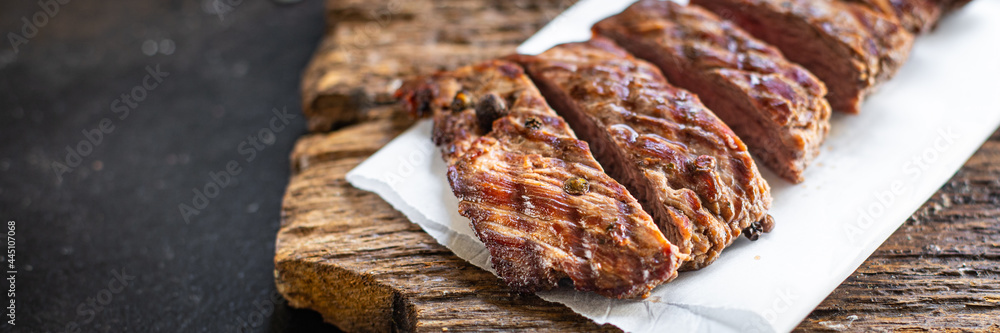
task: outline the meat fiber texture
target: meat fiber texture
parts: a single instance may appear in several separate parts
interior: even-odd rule
[[[598,37],[587,42],[559,45],[538,56],[518,56],[513,58],[521,63],[550,103],[591,146],[596,156],[611,176],[626,186],[663,229],[666,236],[688,256],[683,269],[699,269],[708,265],[752,223],[768,223],[766,212],[771,204],[770,191],[742,141],[691,92],[671,86],[655,66],[634,58],[609,40]]]
[[[931,31],[941,17],[943,11],[951,6],[937,3],[935,0],[853,0],[860,3],[866,4],[873,10],[880,13],[889,15],[897,18],[900,24],[909,31],[914,34],[918,34]]]
[[[417,114],[430,113],[434,119],[433,137],[448,165],[448,177],[462,216],[469,218],[474,231],[490,251],[492,266],[510,287],[523,292],[552,289],[564,278],[569,278],[577,290],[592,291],[605,296],[621,298],[644,297],[654,287],[675,277],[678,266],[678,248],[666,240],[649,216],[623,186],[607,175],[591,154],[588,144],[578,139],[562,118],[551,109],[518,65],[504,61],[490,61],[412,81],[398,91],[408,109]]]
[[[802,175],[808,165],[818,154],[829,129],[830,107],[825,98],[827,88],[805,69],[788,61],[774,48],[754,38],[738,27],[697,6],[684,6],[666,1],[646,0],[637,2],[620,14],[604,20],[594,26],[595,32],[611,38],[638,57],[658,65],[673,84],[698,94],[707,106],[721,118],[747,143],[758,162],[770,168],[788,180],[797,183],[804,180]]]
[[[772,233],[754,244],[740,237],[711,266],[698,271],[681,273],[676,279],[653,290],[645,300],[619,300],[566,288],[537,293],[544,299],[562,303],[598,323],[609,323],[631,332],[789,332],[851,273],[967,160],[1000,124],[995,97],[1000,85],[994,78],[1000,76],[1000,65],[994,58],[1000,51],[1000,19],[1000,1],[975,1],[945,18],[936,30],[917,40],[909,63],[862,107],[866,110],[857,116],[835,115],[823,153],[806,173],[806,182],[790,186],[765,169],[761,171],[772,187],[773,205],[770,213],[779,223]],[[458,203],[448,183],[447,167],[431,139],[432,121],[421,121],[348,174],[351,185],[375,192],[461,258],[490,271],[489,251],[476,237],[467,219],[459,214]],[[591,25],[626,8],[629,1],[582,0],[521,46],[521,53],[538,54],[557,44],[588,40]]]
[[[863,3],[835,0],[814,1],[810,0],[692,0],[693,4],[703,6],[738,25],[758,38],[775,46],[790,60],[805,67],[825,83],[829,91],[827,98],[833,110],[854,114],[860,113],[863,100],[894,75],[907,59],[913,42],[913,37],[897,20],[893,15],[880,13]]]
[[[871,8],[877,12],[894,16],[904,28],[914,34],[926,33],[932,30],[943,16],[967,4],[971,0],[850,0],[866,4]]]

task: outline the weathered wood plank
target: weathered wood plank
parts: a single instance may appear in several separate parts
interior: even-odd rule
[[[565,0],[515,1],[492,0],[328,0],[329,35],[321,42],[316,54],[303,73],[302,90],[303,106],[309,129],[314,132],[323,131],[376,117],[376,106],[393,103],[391,96],[401,83],[401,78],[447,69],[452,69],[460,65],[512,53],[518,45],[575,1]]]
[[[494,275],[471,266],[450,253],[375,195],[353,188],[342,179],[344,174],[412,123],[402,115],[352,126],[333,133],[302,137],[291,157],[297,166],[284,201],[282,229],[278,237],[276,261],[278,286],[293,306],[316,309],[329,321],[350,332],[392,329],[440,331],[444,326],[452,330],[512,329],[603,330],[561,306],[511,292]],[[1000,317],[1000,215],[996,201],[1000,200],[1000,169],[988,160],[1000,157],[1000,131],[970,162],[841,286],[802,323],[798,331],[831,330],[934,330],[941,328],[968,330],[990,330]]]
[[[866,331],[981,331],[1000,332],[1000,130],[991,138],[946,185],[927,202],[856,271],[801,323],[797,331],[837,330]]]
[[[276,246],[276,284],[292,306],[316,310],[329,322],[349,331],[536,330],[567,331],[603,331],[615,328],[597,326],[560,305],[547,303],[536,297],[513,294],[498,278],[457,258],[377,196],[351,187],[343,178],[344,174],[413,123],[389,102],[400,77],[449,68],[508,52],[573,1],[431,0],[328,0],[331,36],[324,39],[303,78],[303,105],[312,132],[340,128],[337,132],[304,136],[291,155],[293,174],[283,202],[283,219]],[[1000,131],[953,178],[799,326],[796,331],[1000,331],[1000,163]]]
[[[479,331],[537,330],[552,331],[614,331],[612,327],[596,325],[561,305],[546,302],[535,296],[514,294],[495,276],[458,258],[374,194],[354,188],[343,179],[346,173],[407,127],[411,122],[401,114],[395,117],[359,124],[331,133],[306,136],[298,142],[292,154],[294,173],[285,196],[282,211],[282,225],[277,238],[275,264],[276,285],[292,306],[313,309],[321,313],[325,320],[347,331],[441,331],[445,329]]]

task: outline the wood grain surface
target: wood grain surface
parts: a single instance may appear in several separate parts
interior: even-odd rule
[[[574,2],[567,0],[512,1],[498,0],[327,0],[329,32],[320,45],[314,57],[303,73],[303,104],[310,131],[327,131],[338,126],[368,120],[376,107],[393,103],[392,94],[405,78],[416,74],[448,69],[477,61],[513,53],[518,45]]]
[[[461,65],[477,59],[506,54],[565,7],[569,1],[429,0],[328,0],[331,35],[324,40],[302,78],[305,110],[313,134],[300,138],[291,156],[293,175],[285,195],[275,257],[275,283],[292,306],[312,309],[322,314],[325,320],[347,331],[512,331],[617,331],[614,327],[597,325],[558,304],[548,303],[535,296],[512,293],[498,278],[459,259],[375,194],[354,188],[343,179],[346,173],[413,123],[389,99],[398,77]],[[854,273],[801,323],[796,331],[1000,331],[1000,175],[1000,131],[987,142],[973,158]],[[339,40],[357,38],[359,31],[375,43],[345,47]],[[379,9],[394,9],[392,22],[379,24]]]

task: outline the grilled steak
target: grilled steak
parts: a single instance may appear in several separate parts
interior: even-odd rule
[[[779,48],[788,59],[805,67],[825,83],[829,90],[827,99],[834,110],[855,114],[859,113],[862,100],[881,83],[891,78],[908,57],[913,38],[894,18],[874,11],[866,4],[845,2],[838,0],[692,0],[693,4],[701,5],[734,22],[755,36]]]
[[[826,87],[806,70],[784,59],[777,50],[752,37],[732,24],[699,7],[679,5],[668,1],[643,0],[634,4],[622,13],[599,22],[594,28],[596,32],[609,37],[637,56],[658,65],[673,84],[698,94],[703,102],[730,126],[747,144],[759,162],[769,167],[785,179],[797,183],[803,180],[802,173],[811,160],[815,158],[829,130],[830,106],[823,97],[826,93]]]
[[[652,220],[625,188],[606,174],[591,154],[587,143],[576,139],[572,130],[547,104],[519,66],[510,62],[492,61],[439,74],[406,84],[397,94],[414,114],[433,115],[435,124],[433,136],[449,166],[448,175],[453,192],[460,201],[460,213],[471,220],[472,228],[490,251],[493,269],[512,287],[523,292],[554,288],[562,277],[571,278],[577,290],[592,291],[611,297],[643,297],[654,287],[675,277],[679,262],[677,247],[667,241]]]
[[[972,1],[970,0],[929,0],[940,6],[944,15],[963,6]]]
[[[928,32],[934,28],[943,15],[968,3],[970,0],[848,0],[866,4],[875,11],[897,18],[900,24],[913,34],[919,34]]]
[[[697,269],[708,265],[752,223],[766,219],[771,200],[768,184],[760,175],[746,147],[737,136],[690,92],[670,86],[656,67],[633,57],[610,41],[599,37],[587,42],[560,45],[536,57],[517,56],[549,102],[591,146],[596,156],[612,177],[624,184],[653,216],[669,240],[689,256],[681,269]]]
[[[935,25],[939,19],[942,13],[942,6],[935,2],[938,0],[852,0],[867,5],[872,9],[880,13],[897,18],[899,23],[910,32],[914,34],[920,34],[931,30]]]

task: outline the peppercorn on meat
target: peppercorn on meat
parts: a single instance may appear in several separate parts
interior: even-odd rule
[[[577,140],[572,130],[547,104],[518,65],[502,61],[491,61],[405,83],[397,94],[413,114],[433,116],[434,124],[433,137],[449,167],[448,176],[453,192],[460,201],[459,213],[470,219],[473,230],[490,251],[493,269],[513,288],[523,292],[554,288],[562,278],[569,278],[577,289],[620,298],[645,297],[654,286],[675,278],[679,260],[677,247],[671,244],[625,188],[607,175],[591,154],[587,143]]]

